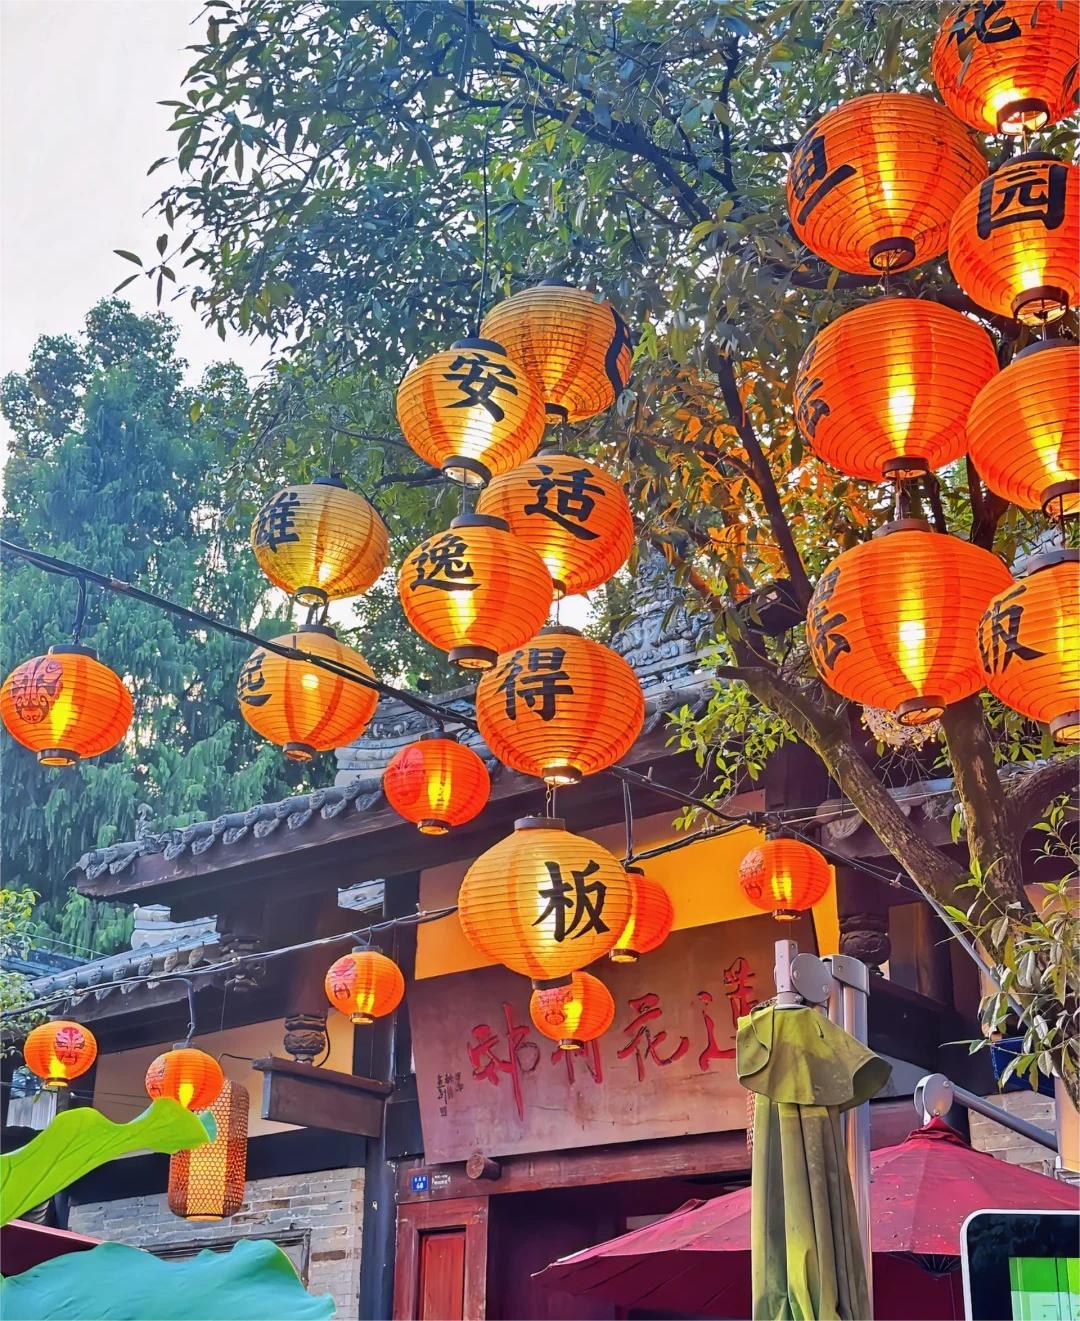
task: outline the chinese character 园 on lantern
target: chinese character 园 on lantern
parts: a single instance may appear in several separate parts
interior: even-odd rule
[[[745,855],[739,866],[739,883],[750,902],[764,911],[771,912],[777,920],[792,920],[818,902],[827,892],[832,880],[832,870],[826,858],[814,847],[801,841],[787,838],[766,839]]]
[[[354,1025],[370,1025],[375,1019],[392,1013],[400,1004],[405,992],[404,978],[399,967],[392,959],[374,949],[360,949],[343,956],[330,967],[325,977],[324,988],[331,1006],[349,1017]]]
[[[406,819],[416,824],[421,833],[435,835],[442,834],[474,818],[487,804],[490,791],[490,778],[483,760],[470,748],[453,739],[444,736],[423,738],[397,751],[386,767],[382,782],[383,791],[391,807]]]
[[[218,1062],[210,1055],[185,1043],[180,1044],[156,1057],[149,1067],[145,1077],[146,1091],[152,1100],[164,1097],[172,1099],[191,1111],[204,1111],[216,1101],[224,1085],[224,1075]]]
[[[609,952],[608,957],[612,962],[635,962],[639,957],[660,947],[670,933],[674,918],[674,912],[670,896],[664,887],[636,866],[629,866],[625,869],[630,878],[632,899],[630,916],[624,929],[615,945]]]
[[[606,1032],[614,1019],[615,1005],[610,991],[599,979],[585,972],[574,971],[566,981],[553,985],[543,984],[535,985],[530,1000],[530,1017],[538,1031],[567,1051],[582,1049],[587,1042],[595,1040]]]
[[[35,753],[39,764],[62,767],[103,754],[125,737],[133,718],[133,705],[130,693],[118,675],[98,661],[93,649],[74,644],[51,647],[47,654],[24,661],[9,674],[0,689],[0,719],[15,740]]]
[[[213,1140],[191,1149],[176,1152],[170,1157],[167,1200],[172,1214],[194,1222],[214,1222],[233,1215],[242,1207],[245,1186],[249,1108],[249,1092],[242,1085],[226,1079],[220,1093],[208,1110],[215,1121],[216,1135]]]
[[[44,1089],[54,1091],[65,1089],[70,1082],[88,1071],[95,1061],[98,1051],[96,1040],[92,1032],[81,1024],[67,1020],[55,1020],[37,1026],[28,1034],[23,1047],[24,1060],[30,1071],[43,1080]]]

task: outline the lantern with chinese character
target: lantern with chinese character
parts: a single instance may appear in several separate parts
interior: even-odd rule
[[[1080,743],[1080,551],[1059,550],[1033,560],[1024,577],[992,598],[979,624],[978,642],[985,686],[1003,703],[1030,719],[1047,725],[1057,743]]]
[[[74,644],[49,648],[48,653],[23,662],[7,676],[0,690],[0,719],[15,740],[36,753],[39,764],[62,767],[103,754],[124,738],[133,718],[133,706],[130,693],[118,675],[97,660],[94,650]]]
[[[503,342],[509,355],[540,383],[547,413],[556,421],[580,422],[608,409],[629,382],[633,346],[625,323],[609,302],[589,292],[552,279],[518,293],[496,305],[485,317],[480,332]]]
[[[621,486],[594,462],[569,455],[546,452],[523,464],[513,472],[492,482],[477,501],[478,512],[505,520],[513,534],[536,551],[545,562],[553,580],[556,597],[583,593],[607,581],[626,561],[633,546],[634,532],[629,502]]]
[[[370,587],[388,566],[389,534],[379,514],[359,493],[349,490],[337,476],[280,489],[262,506],[251,528],[251,546],[261,569],[272,584],[303,602],[316,603],[357,595]]]
[[[816,254],[844,271],[861,274],[899,270],[926,262],[946,250],[950,218],[963,197],[987,172],[986,163],[964,126],[946,108],[925,97],[904,93],[882,93],[857,97],[827,112],[799,142],[793,153],[787,179],[787,204],[795,233]]]
[[[739,882],[749,901],[757,907],[772,914],[778,920],[793,920],[802,912],[816,904],[827,893],[832,877],[831,868],[825,857],[814,847],[795,839],[778,838],[767,840],[746,854],[739,866]]]
[[[443,737],[426,737],[399,750],[388,763],[382,781],[383,791],[392,808],[405,818],[416,824],[422,834],[440,835],[474,818],[486,805],[490,791],[490,778],[483,760],[471,749],[451,738]]]
[[[820,459],[847,474],[875,481],[891,476],[908,476],[936,469],[960,457],[966,450],[965,427],[968,412],[978,391],[997,371],[997,358],[987,332],[970,319],[935,302],[906,298],[882,298],[850,310],[824,328],[812,341],[800,364],[794,390],[798,426]]]
[[[396,1009],[404,996],[405,984],[401,970],[392,959],[373,949],[358,949],[340,958],[327,971],[323,986],[331,1006],[349,1017],[354,1025],[370,1025],[376,1018],[388,1015]]]
[[[870,540],[842,553],[825,570],[813,595],[808,613],[807,632],[811,655],[819,674],[832,689],[855,702],[892,711],[903,724],[920,724],[940,716],[946,706],[978,691],[983,683],[976,642],[976,627],[991,598],[1012,581],[1007,568],[995,554],[952,536],[930,531],[924,523],[910,519],[891,524]]]
[[[377,689],[302,660],[286,657],[258,647],[244,665],[237,680],[237,696],[243,718],[262,737],[281,746],[285,756],[294,761],[309,761],[316,753],[342,747],[360,736],[374,713],[379,697]],[[371,679],[374,673],[360,654],[340,643],[330,626],[308,625],[273,640],[276,644],[321,657]]]
[[[566,1051],[581,1050],[586,1043],[597,1039],[609,1028],[614,1018],[615,1006],[611,993],[597,977],[575,970],[567,981],[554,984],[535,984],[530,1001],[530,1016],[536,1029]]]
[[[1077,50],[1080,45],[1080,6],[1072,0],[1046,2],[1042,0],[965,0],[946,15],[935,42],[931,62],[933,77],[947,106],[966,123],[983,132],[1017,135],[1047,127],[1075,110],[1077,75]]]
[[[476,708],[479,731],[491,751],[503,764],[553,785],[570,785],[615,763],[629,750],[644,722],[644,700],[639,679],[625,660],[614,651],[565,626],[549,626],[521,648],[501,655],[497,665],[483,676],[477,689]]]
[[[443,471],[450,479],[468,485],[480,485],[518,465],[536,451],[546,424],[541,390],[526,364],[490,337],[460,340],[448,350],[429,357],[405,376],[397,395],[397,416],[406,441],[422,459]]]
[[[173,1214],[194,1222],[214,1222],[233,1215],[242,1207],[245,1187],[249,1106],[249,1092],[240,1084],[225,1080],[220,1094],[209,1108],[216,1125],[216,1135],[213,1140],[194,1148],[177,1152],[170,1157],[168,1185],[168,1207]]]
[[[991,312],[1037,326],[1058,320],[1078,299],[1080,276],[1076,255],[1080,242],[1080,170],[1045,154],[1031,152],[1006,161],[991,176],[971,190],[956,209],[949,233],[949,264],[959,285],[979,306]]]
[[[995,493],[1024,508],[1041,508],[1053,516],[1074,516],[1080,512],[1080,346],[1062,339],[1050,339],[1033,344],[984,387],[975,400],[968,419],[969,456],[983,479]]]
[[[625,869],[631,879],[631,914],[623,931],[608,957],[612,962],[636,962],[639,957],[656,949],[667,939],[673,924],[674,912],[671,900],[665,888],[637,867],[629,866]]]
[[[528,816],[516,822],[514,833],[482,854],[467,871],[458,895],[458,916],[464,936],[480,954],[530,978],[546,981],[563,978],[606,954],[614,946],[630,915],[632,886],[619,862],[602,846],[566,831],[563,820]]]
[[[534,549],[510,533],[504,520],[481,513],[455,518],[448,529],[424,540],[404,561],[398,579],[398,590],[406,617],[418,634],[463,668],[490,669],[500,653],[526,642],[542,625],[553,600],[553,586],[546,565]]]
[[[187,1109],[201,1112],[214,1104],[221,1092],[224,1085],[224,1075],[218,1062],[210,1055],[185,1043],[180,1043],[171,1050],[156,1057],[149,1067],[145,1077],[145,1089],[152,1100],[162,1097],[171,1098]]]
[[[23,1052],[25,1063],[32,1073],[42,1079],[44,1090],[58,1091],[66,1088],[72,1080],[86,1073],[94,1063],[98,1050],[95,1037],[89,1029],[76,1022],[65,1020],[55,1020],[38,1026],[31,1030],[24,1043]]]

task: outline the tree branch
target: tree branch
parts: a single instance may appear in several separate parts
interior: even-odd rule
[[[1054,799],[1065,793],[1076,792],[1078,787],[1078,768],[1075,756],[1071,752],[1055,758],[1023,774],[1016,785],[1005,795],[1011,828],[1020,839]]]

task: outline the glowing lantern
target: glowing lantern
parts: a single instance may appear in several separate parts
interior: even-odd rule
[[[556,597],[583,593],[607,581],[628,560],[635,533],[629,503],[621,486],[594,462],[570,455],[546,452],[527,462],[508,475],[495,479],[478,499],[477,512],[504,519],[513,535],[535,550],[545,562],[553,580]]]
[[[360,737],[374,713],[379,695],[376,689],[298,659],[287,658],[258,647],[243,666],[236,684],[241,713],[249,725],[266,740],[281,745],[285,756],[294,761],[309,761],[316,753],[341,747]],[[324,658],[374,679],[373,672],[359,653],[339,643],[332,628],[322,625],[308,625],[273,640],[277,645],[288,646]]]
[[[537,1030],[567,1051],[582,1049],[587,1042],[597,1039],[609,1028],[614,1018],[615,1006],[611,993],[597,977],[577,970],[571,974],[568,982],[555,985],[536,985],[530,998],[530,1016]]]
[[[847,474],[876,481],[933,470],[960,457],[966,450],[965,423],[977,391],[997,373],[997,360],[990,338],[980,326],[957,312],[933,302],[906,298],[882,298],[849,311],[825,327],[813,340],[800,363],[794,391],[798,426],[820,459]]]
[[[115,746],[126,735],[134,715],[131,695],[117,674],[97,660],[95,650],[75,644],[51,647],[47,654],[23,662],[7,676],[0,690],[0,717],[14,739],[36,753],[39,764],[66,768],[83,759],[99,756]]]
[[[216,1126],[216,1138],[198,1147],[174,1153],[169,1160],[168,1205],[173,1214],[194,1222],[214,1222],[233,1215],[242,1207],[245,1187],[249,1106],[249,1092],[240,1084],[226,1080],[219,1095],[209,1109]]]
[[[534,549],[509,533],[505,520],[476,513],[454,519],[449,530],[431,536],[414,549],[404,561],[398,578],[398,591],[406,617],[416,632],[463,668],[490,669],[500,653],[526,642],[541,627],[553,601],[553,587],[547,567]]]
[[[24,1043],[23,1054],[27,1067],[42,1080],[45,1090],[58,1091],[66,1088],[72,1080],[86,1073],[94,1063],[98,1052],[96,1039],[90,1030],[76,1022],[65,1020],[55,1020],[38,1026],[31,1030]]]
[[[416,824],[422,834],[439,835],[474,818],[486,805],[490,791],[490,778],[484,762],[473,750],[451,738],[441,737],[426,737],[399,750],[388,763],[382,781],[383,791],[392,808],[406,819]]]
[[[795,234],[818,256],[846,271],[863,275],[918,266],[945,251],[950,217],[966,193],[987,174],[987,165],[964,126],[946,108],[927,98],[903,92],[860,96],[827,112],[798,143],[792,156],[787,179],[787,204]]]
[[[933,77],[947,106],[966,123],[983,132],[1017,135],[1044,128],[1075,110],[1077,70],[1077,49],[1080,44],[1080,7],[1072,0],[1047,4],[1042,0],[995,0],[991,3],[961,3],[944,19],[934,46],[931,62]]]
[[[145,1077],[146,1091],[152,1100],[164,1097],[170,1098],[191,1111],[202,1111],[213,1105],[221,1093],[225,1082],[223,1072],[217,1061],[211,1055],[181,1042],[171,1050],[156,1057],[149,1067]]]
[[[949,233],[949,264],[959,285],[982,309],[1035,326],[1056,321],[1079,299],[1080,279],[1076,256],[1080,241],[1080,172],[1077,167],[1041,153],[1027,153],[1006,162],[965,197],[956,210]]]
[[[1076,744],[1080,741],[1080,551],[1060,550],[1033,561],[1025,576],[992,599],[979,624],[978,642],[985,686],[1003,703],[1034,721],[1048,725],[1052,736],[1060,743]]]
[[[670,933],[674,918],[672,902],[665,888],[637,867],[630,866],[625,869],[631,879],[632,904],[630,916],[622,933],[608,956],[612,962],[636,962],[639,957],[661,946]]]
[[[1035,344],[1023,352],[978,394],[968,418],[969,454],[980,475],[995,493],[1024,508],[1043,508],[1046,513],[1067,516],[1080,513],[1080,347],[1068,341],[1051,339]]]
[[[260,567],[271,583],[303,602],[319,603],[360,594],[372,585],[387,567],[390,540],[383,520],[363,496],[348,489],[336,475],[307,484],[288,486],[275,493],[260,510],[251,529],[251,545]]]
[[[918,520],[902,520],[837,557],[822,575],[809,606],[807,632],[812,659],[823,680],[838,693],[858,703],[891,711],[903,724],[922,724],[941,715],[945,707],[979,690],[983,682],[976,643],[976,626],[992,596],[1008,586],[1012,578],[1000,559],[988,551],[954,537],[932,531]]]
[[[324,983],[325,991],[331,1006],[349,1017],[354,1025],[370,1025],[376,1018],[388,1015],[396,1009],[404,996],[405,984],[401,970],[392,959],[373,949],[360,949],[346,955],[336,961],[327,972]]]
[[[827,892],[832,878],[831,868],[825,857],[811,845],[792,839],[769,839],[746,854],[739,866],[739,882],[749,901],[757,907],[772,914],[778,920],[793,920],[802,912],[816,904]]]
[[[608,301],[559,281],[550,280],[520,292],[496,305],[484,319],[480,332],[505,343],[507,353],[540,383],[547,411],[555,420],[579,422],[608,409],[629,382],[633,346],[626,324]]]
[[[568,833],[562,820],[543,817],[526,817],[516,821],[514,833],[482,854],[468,869],[458,894],[458,916],[463,933],[474,948],[485,957],[533,979],[547,981],[563,978],[606,954],[614,945],[629,918],[632,900],[630,882],[618,861],[603,847],[586,838]]]
[[[479,732],[495,757],[507,766],[553,785],[568,785],[616,763],[631,747],[644,723],[644,697],[636,673],[619,654],[565,626],[549,626],[522,647],[500,656],[497,666],[482,677],[477,689],[476,708]]]

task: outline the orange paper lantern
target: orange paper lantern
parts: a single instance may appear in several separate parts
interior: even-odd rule
[[[370,1025],[375,1019],[392,1013],[402,1001],[405,991],[405,983],[401,970],[392,959],[373,949],[355,950],[337,960],[327,972],[324,984],[326,995],[333,1008],[348,1016],[354,1025]]]
[[[514,295],[496,305],[485,317],[480,332],[505,344],[507,353],[540,383],[547,413],[557,421],[580,422],[610,407],[629,381],[633,346],[626,324],[610,303],[586,290],[578,289],[557,280],[548,280]]]
[[[454,519],[449,529],[425,539],[404,561],[398,579],[398,591],[406,617],[416,632],[463,668],[490,669],[501,653],[529,640],[543,624],[553,599],[554,588],[544,560],[528,545],[510,534],[505,520],[475,513]]]
[[[909,519],[891,525],[869,541],[844,552],[828,566],[813,594],[808,614],[807,633],[812,659],[823,680],[838,693],[858,703],[891,711],[903,724],[921,724],[942,715],[945,707],[979,690],[983,683],[976,643],[976,626],[992,596],[1012,582],[1008,571],[997,555],[952,536],[930,531],[924,523]]]
[[[23,662],[8,675],[0,689],[0,718],[14,739],[36,753],[39,764],[66,767],[107,752],[125,737],[134,715],[131,694],[118,675],[97,660],[95,650],[75,644],[51,647],[47,654]]]
[[[392,808],[406,819],[416,824],[422,834],[439,835],[474,818],[486,806],[490,791],[490,778],[484,762],[473,750],[449,737],[426,737],[399,750],[388,763],[382,781],[383,791]]]
[[[656,949],[666,940],[672,928],[674,913],[672,902],[665,888],[637,867],[629,866],[625,869],[631,880],[632,903],[630,916],[622,933],[608,956],[612,962],[636,962],[639,957]]]
[[[832,877],[831,868],[825,857],[811,845],[793,839],[779,838],[765,841],[745,855],[739,867],[739,882],[749,901],[757,907],[772,914],[778,920],[793,920],[802,912],[816,904],[827,893]]]
[[[501,656],[496,667],[482,676],[475,699],[479,731],[491,752],[505,765],[554,785],[568,785],[616,763],[631,747],[644,723],[644,698],[637,675],[620,655],[566,626],[548,626],[524,646]]]
[[[966,128],[943,106],[925,97],[904,93],[884,93],[861,96],[828,111],[802,138],[793,152],[787,178],[787,204],[795,234],[817,255],[845,271],[861,274],[899,270],[926,262],[946,250],[950,217],[966,193],[987,173],[986,163]]]
[[[464,936],[480,954],[530,978],[546,981],[563,978],[606,954],[615,945],[630,915],[632,886],[619,862],[600,844],[567,832],[563,820],[530,816],[516,821],[514,833],[482,854],[468,869],[458,894],[458,916]]]
[[[530,1017],[538,1031],[567,1051],[582,1049],[587,1042],[597,1039],[610,1027],[614,1019],[615,1005],[610,991],[599,979],[585,972],[574,971],[567,983],[535,986],[530,999]]]
[[[167,1200],[173,1214],[194,1222],[214,1222],[233,1215],[242,1207],[245,1187],[247,1144],[250,1099],[247,1089],[240,1084],[225,1079],[221,1092],[209,1109],[217,1127],[214,1139],[195,1148],[176,1152],[170,1157]]]
[[[65,1089],[72,1080],[86,1073],[94,1063],[98,1052],[96,1040],[92,1032],[81,1024],[67,1020],[55,1020],[35,1027],[28,1034],[23,1047],[24,1060],[30,1071],[43,1080],[44,1090],[56,1091]]]
[[[820,459],[847,474],[873,481],[934,470],[960,457],[966,451],[966,416],[980,388],[997,373],[997,359],[987,331],[961,314],[936,303],[908,298],[882,298],[850,310],[824,328],[812,341],[799,366],[794,392],[798,426]]]
[[[152,1100],[164,1097],[170,1098],[191,1111],[202,1111],[213,1105],[221,1093],[225,1081],[222,1069],[213,1056],[181,1042],[172,1049],[156,1057],[149,1067],[145,1077],[146,1091]]]

